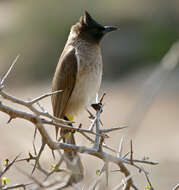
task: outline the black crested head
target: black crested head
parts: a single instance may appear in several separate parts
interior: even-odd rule
[[[103,30],[104,28],[104,27],[96,22],[90,15],[86,10],[82,16],[81,15],[80,21],[83,26],[83,29],[87,29],[85,30],[96,28]]]
[[[81,25],[80,32],[80,33],[82,37],[92,41],[97,42],[99,43],[103,36],[107,33],[111,31],[113,31],[117,29],[116,27],[107,26],[103,26],[96,22],[90,15],[86,10],[85,13],[80,17],[80,21],[79,21]]]

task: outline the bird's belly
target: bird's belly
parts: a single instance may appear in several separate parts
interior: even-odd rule
[[[100,61],[95,64],[93,63],[92,65],[88,64],[80,65],[80,69],[79,69],[77,78],[75,86],[71,96],[69,102],[67,106],[66,113],[68,115],[72,115],[72,116],[76,115],[81,111],[85,110],[85,108],[95,101],[96,94],[97,94],[100,87],[102,75],[102,61]]]

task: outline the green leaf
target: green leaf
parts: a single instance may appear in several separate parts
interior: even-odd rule
[[[98,170],[100,169],[96,170],[96,175],[98,175],[99,177],[100,173],[100,170]]]
[[[7,177],[2,177],[0,178],[2,186],[6,185],[8,181],[9,183],[10,179]]]
[[[151,186],[148,184],[146,185],[145,186],[144,190],[151,190]]]

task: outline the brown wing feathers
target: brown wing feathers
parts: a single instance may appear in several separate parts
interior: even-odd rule
[[[52,95],[52,103],[54,115],[55,116],[59,118],[64,118],[65,116],[65,109],[71,96],[73,90],[75,85],[77,73],[77,59],[75,53],[75,49],[70,50],[72,51],[66,52],[68,53],[63,52],[56,69],[52,84],[52,91],[63,90],[63,92]],[[58,127],[56,127],[56,137],[58,134]]]

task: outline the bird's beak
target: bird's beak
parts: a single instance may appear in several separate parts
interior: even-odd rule
[[[104,30],[105,28],[104,33],[105,34],[106,34],[113,31],[119,30],[119,28],[112,26],[104,26]]]

